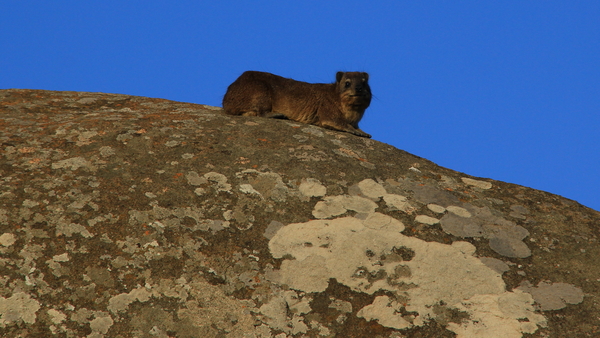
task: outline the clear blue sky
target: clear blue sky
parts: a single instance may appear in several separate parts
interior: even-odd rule
[[[337,70],[369,71],[375,98],[359,126],[376,139],[455,170],[544,190],[570,198],[600,211],[600,1],[320,1],[4,1],[0,8],[0,89],[15,88],[104,92],[154,97],[219,106],[227,86],[245,70],[261,70],[309,82],[332,82]]]

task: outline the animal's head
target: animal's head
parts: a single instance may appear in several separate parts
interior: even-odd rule
[[[370,87],[368,83],[369,75],[364,72],[338,72],[336,75],[336,88],[341,97],[343,104],[351,105],[353,108],[360,109],[365,109],[369,106],[372,96]]]

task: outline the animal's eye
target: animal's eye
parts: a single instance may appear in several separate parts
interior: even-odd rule
[[[345,83],[345,87],[347,88],[351,86],[351,82],[350,81],[346,81]]]

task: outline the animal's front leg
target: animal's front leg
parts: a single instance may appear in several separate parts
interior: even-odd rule
[[[371,135],[362,131],[362,130],[355,128],[348,124],[342,125],[344,124],[339,124],[332,121],[321,121],[320,124],[322,127],[335,130],[347,132],[361,137],[371,138]]]

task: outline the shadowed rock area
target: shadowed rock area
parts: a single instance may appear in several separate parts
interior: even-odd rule
[[[285,120],[225,116],[220,108],[126,95],[28,90],[0,90],[0,336],[5,337],[303,337],[599,337],[600,333],[600,273],[598,236],[600,213],[559,196],[525,187],[459,173],[377,141]]]

